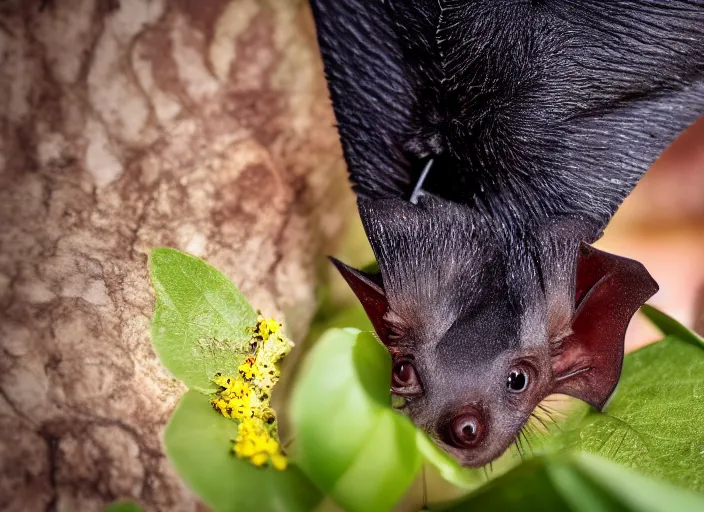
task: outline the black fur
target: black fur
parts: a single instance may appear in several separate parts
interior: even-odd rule
[[[436,158],[426,189],[438,196],[475,207],[513,224],[539,221],[558,214],[577,215],[593,221],[598,235],[646,170],[678,134],[704,113],[704,0],[576,1],[458,0],[312,0],[319,39],[349,171],[358,194],[364,198],[408,197],[426,159]]]

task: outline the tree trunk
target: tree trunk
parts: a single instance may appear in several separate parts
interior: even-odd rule
[[[134,498],[148,510],[195,510],[198,503],[173,472],[163,452],[161,432],[183,388],[161,367],[150,345],[149,328],[153,300],[146,267],[147,252],[155,246],[173,246],[206,259],[233,279],[256,307],[285,319],[294,340],[304,335],[315,307],[314,283],[321,253],[340,228],[351,201],[307,5],[302,0],[55,0],[35,1],[7,0],[0,2],[0,268],[0,510],[98,511],[117,498]]]

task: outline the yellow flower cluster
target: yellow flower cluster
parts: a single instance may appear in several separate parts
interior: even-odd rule
[[[238,436],[235,441],[234,448],[235,453],[239,458],[249,459],[251,463],[257,466],[261,466],[270,461],[272,466],[278,470],[284,470],[287,466],[287,459],[281,452],[279,443],[266,428],[263,422],[259,421],[242,421],[238,428]]]
[[[217,375],[213,381],[221,388],[211,400],[213,407],[226,417],[240,421],[237,437],[234,442],[233,450],[238,457],[249,460],[253,465],[262,466],[269,462],[274,469],[282,470],[286,468],[287,461],[281,450],[276,429],[275,413],[270,406],[271,391],[281,375],[275,364],[289,353],[293,345],[283,334],[281,325],[273,319],[266,319],[260,314],[257,319],[257,325],[250,329],[254,354],[238,367],[238,375],[234,377]]]
[[[256,415],[260,415],[260,410],[262,405],[257,394],[248,381],[239,376],[237,377],[230,377],[219,375],[215,377],[214,382],[221,388],[211,402],[214,408],[222,413],[226,417],[238,420],[250,419]]]

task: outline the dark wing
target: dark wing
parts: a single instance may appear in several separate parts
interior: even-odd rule
[[[642,176],[677,136],[704,114],[704,0],[646,0],[623,2],[581,2],[574,0],[565,3],[561,16],[577,35],[571,41],[568,59],[570,70],[565,79],[572,82],[575,92],[565,102],[579,102],[555,128],[566,133],[558,153],[548,162],[573,178],[569,185],[577,190],[582,182],[590,184],[590,198],[576,192],[572,193],[574,203],[584,202],[583,211],[594,216],[605,225]]]
[[[403,53],[410,48],[402,40],[422,41],[426,27],[422,11],[413,18],[412,8],[398,9],[381,0],[311,0],[317,30],[317,34],[346,162],[357,193],[366,198],[409,196],[414,184],[414,177],[419,174],[418,164],[409,160],[404,144],[409,137],[417,95],[416,69]]]
[[[457,190],[449,198],[482,208],[511,222],[568,214],[585,216],[602,228],[644,173],[676,136],[704,113],[704,0],[639,0],[606,2],[599,0],[472,1],[440,0],[436,45],[441,78],[437,83],[439,122],[430,118],[420,124],[426,130],[425,137],[440,140],[439,168],[430,174],[427,190],[448,197],[448,175]]]
[[[424,187],[431,194],[470,205],[506,220],[507,226],[566,214],[587,219],[598,234],[644,173],[676,136],[704,113],[704,0],[638,0],[606,2],[599,0],[420,0],[312,0],[320,43],[346,160],[358,194],[368,197],[408,196],[428,157],[435,161]]]

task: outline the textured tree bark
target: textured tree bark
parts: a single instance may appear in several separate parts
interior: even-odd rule
[[[161,442],[161,431],[183,388],[161,367],[152,350],[148,334],[152,300],[145,259],[152,246],[173,246],[204,258],[231,277],[257,308],[285,318],[294,340],[304,334],[315,307],[314,283],[319,256],[340,228],[351,201],[307,6],[302,0],[35,0],[0,1],[0,438],[0,510],[94,511],[119,498],[134,498],[149,510],[193,510],[200,507],[169,466]]]

